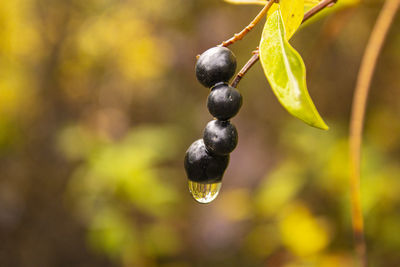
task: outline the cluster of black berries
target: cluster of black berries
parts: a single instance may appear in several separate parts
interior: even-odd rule
[[[187,150],[184,162],[186,172],[189,180],[194,182],[207,184],[220,182],[229,162],[229,155],[236,147],[238,140],[237,130],[234,125],[228,120],[237,114],[242,104],[242,97],[238,90],[228,85],[228,83],[236,71],[236,59],[234,55],[228,48],[222,47],[214,47],[201,54],[196,64],[196,75],[199,82],[205,86],[211,89],[207,102],[207,106],[209,111],[216,119],[209,122],[205,128],[202,139],[195,141]]]

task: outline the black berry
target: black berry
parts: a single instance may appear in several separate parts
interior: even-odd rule
[[[224,155],[228,154],[234,150],[238,142],[238,136],[237,131],[234,125],[233,125],[227,121],[213,120],[208,123],[204,131],[203,138],[205,144],[208,150],[213,153],[219,155]]]
[[[232,87],[226,84],[221,84],[212,88],[212,90],[208,97],[207,104],[208,109],[211,114],[216,118],[220,120],[227,120],[235,116],[238,112],[242,104],[242,97],[239,91]]]
[[[201,54],[196,64],[196,75],[199,82],[205,86],[210,88],[216,84],[222,82],[227,82],[231,79],[234,74],[236,70],[236,59],[233,53],[228,48],[224,47],[213,47]]]
[[[185,156],[184,163],[185,169],[189,180],[196,182],[203,183],[213,183],[221,181],[224,173],[226,169],[229,162],[229,155],[223,156],[213,155],[208,152],[202,139],[199,139],[192,144],[187,151]]]

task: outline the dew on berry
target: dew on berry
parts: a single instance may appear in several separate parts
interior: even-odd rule
[[[200,183],[189,180],[188,182],[189,190],[195,200],[200,203],[206,204],[211,202],[218,196],[221,186],[222,182],[210,183]]]

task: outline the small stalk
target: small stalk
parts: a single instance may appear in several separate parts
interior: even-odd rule
[[[364,227],[361,200],[360,182],[361,178],[360,169],[362,136],[363,132],[363,127],[368,96],[370,86],[377,60],[383,45],[386,36],[395,16],[397,10],[400,4],[400,0],[386,0],[384,5],[380,12],[369,39],[363,56],[356,84],[352,106],[350,125],[349,147],[350,161],[350,185],[353,231],[355,242],[355,248],[360,266],[367,267],[367,252],[364,234]]]
[[[227,40],[222,42],[220,45],[226,47],[234,43],[239,40],[240,40],[257,25],[260,20],[265,16],[270,8],[276,1],[275,0],[271,0],[267,2],[267,3],[264,7],[250,23],[250,24],[243,29],[240,33],[236,33],[233,37]]]
[[[253,55],[243,67],[237,74],[231,84],[232,87],[236,88],[238,84],[242,78],[246,73],[259,59],[259,54],[258,47],[254,52],[253,50]]]
[[[259,59],[259,56],[258,47],[257,50],[253,51],[253,55],[243,67],[235,77],[231,84],[231,86],[236,88],[241,79],[242,79],[247,72]],[[323,0],[317,5],[306,13],[303,18],[302,23],[303,23],[322,10],[327,7],[331,6],[337,2],[337,0]],[[275,1],[271,0],[267,3],[273,2]]]

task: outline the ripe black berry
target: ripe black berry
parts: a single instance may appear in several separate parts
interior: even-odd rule
[[[216,84],[222,82],[227,82],[231,79],[235,72],[236,68],[236,59],[233,53],[228,48],[224,47],[213,47],[201,54],[196,64],[196,75],[199,82],[205,86],[210,88]]]
[[[239,91],[232,87],[226,84],[221,84],[212,88],[212,90],[208,97],[207,104],[210,113],[215,117],[220,120],[227,120],[235,116],[238,112],[242,104],[242,97]]]
[[[229,162],[229,155],[223,156],[213,155],[208,152],[202,139],[199,139],[192,144],[187,151],[185,156],[184,163],[185,169],[189,180],[196,182],[203,183],[213,183],[221,181],[223,175],[226,169]]]
[[[238,136],[237,131],[234,125],[233,125],[227,121],[213,120],[208,123],[204,131],[203,138],[205,144],[208,150],[213,153],[219,155],[224,155],[228,154],[234,150],[238,142]]]

